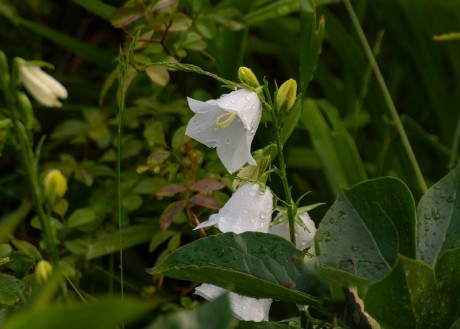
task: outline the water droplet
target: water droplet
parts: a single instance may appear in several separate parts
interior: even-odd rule
[[[428,220],[432,219],[431,218],[431,215],[429,213],[425,213],[424,218]]]
[[[230,137],[226,137],[225,139],[225,143],[228,144],[232,143],[231,142],[231,138]]]
[[[248,101],[250,100],[250,97],[249,96],[245,96],[245,100]]]
[[[435,220],[437,220],[441,218],[441,216],[439,210],[436,208],[435,207],[432,211],[432,218]]]
[[[232,99],[231,102],[233,105],[235,102],[235,100]]]
[[[225,252],[223,249],[220,249],[217,253],[217,257],[220,258],[222,258],[224,256]]]
[[[249,193],[249,195],[253,197],[257,195],[257,192],[253,190],[252,189]]]
[[[259,215],[260,220],[261,219],[265,219],[266,217],[266,215],[262,213]]]
[[[359,246],[352,246],[351,250],[352,248],[352,251],[356,251],[359,250]]]

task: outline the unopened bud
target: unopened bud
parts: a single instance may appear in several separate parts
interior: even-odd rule
[[[297,82],[293,79],[289,79],[282,84],[278,90],[276,94],[276,106],[279,111],[284,111],[286,112],[290,110],[294,104],[296,100],[297,90]]]
[[[67,189],[67,183],[66,179],[63,175],[60,170],[56,169],[52,169],[44,176],[43,181],[44,191],[45,195],[50,201],[52,203],[63,197]]]
[[[52,266],[48,261],[44,260],[40,260],[37,264],[35,268],[35,276],[38,282],[42,284],[46,282],[48,279],[52,271]]]
[[[252,70],[246,67],[240,67],[238,71],[238,77],[240,81],[241,82],[250,86],[251,87],[255,88],[260,86],[260,84],[256,76],[252,71]]]

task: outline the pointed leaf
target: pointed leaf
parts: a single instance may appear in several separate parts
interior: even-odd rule
[[[417,238],[417,258],[429,265],[434,266],[438,258],[447,250],[460,247],[460,165],[457,165],[451,172],[430,188],[420,200],[417,210],[418,215]]]
[[[156,267],[147,270],[153,274],[157,274],[185,280],[208,283],[232,290],[240,294],[258,298],[271,298],[303,304],[317,305],[321,304],[318,299],[307,294],[318,288],[318,282],[313,273],[313,261],[306,261],[305,255],[286,240],[275,235],[252,232],[246,232],[241,234],[227,233],[197,240],[175,251]]]
[[[196,194],[190,198],[189,201],[199,206],[215,210],[219,210],[219,205],[218,201],[215,196],[210,195]]]
[[[390,270],[395,261],[398,248],[398,227],[403,245],[406,238],[403,234],[410,234],[413,223],[413,213],[411,218],[411,198],[406,186],[398,180],[391,178],[382,178],[364,182],[348,190],[341,191],[337,199],[326,214],[320,224],[316,236],[317,253],[320,262],[364,277],[372,281],[379,279]],[[396,212],[395,206],[401,213]],[[413,236],[407,241],[414,240]]]
[[[225,186],[221,179],[217,178],[207,177],[196,182],[191,186],[191,190],[196,191],[211,191],[220,190],[224,188]]]

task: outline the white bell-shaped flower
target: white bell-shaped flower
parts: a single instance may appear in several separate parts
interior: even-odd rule
[[[203,102],[188,97],[188,105],[195,114],[189,122],[185,134],[211,148],[217,148],[217,154],[227,170],[232,173],[239,169],[246,163],[254,165],[257,164],[251,154],[251,144],[259,124],[262,113],[262,106],[259,98],[256,93],[243,89],[239,89],[228,94],[222,95],[218,100],[210,100]]]
[[[235,293],[229,292],[230,307],[236,318],[245,321],[253,321],[257,322],[264,321],[268,321],[268,317],[272,299],[258,299],[240,295]],[[195,288],[195,294],[199,295],[207,300],[214,300],[228,290],[209,284],[203,284]]]
[[[312,247],[314,242],[314,238],[316,233],[316,229],[315,224],[311,219],[307,211],[298,213],[299,217],[308,229],[308,231],[306,230],[297,223],[295,223],[295,227],[296,247],[301,250]],[[288,240],[290,240],[289,224],[288,220],[285,220],[280,223],[271,226],[268,232],[280,236]],[[284,213],[278,213],[275,219],[282,215]]]
[[[27,91],[34,97],[36,101],[45,106],[50,107],[61,107],[62,105],[58,98],[66,99],[68,95],[67,91],[63,85],[45,72],[38,66],[29,64],[22,60],[20,60],[19,71],[20,79]]]
[[[266,186],[263,190],[258,184],[252,183],[247,183],[238,189],[231,197],[224,206],[218,213],[210,216],[210,219],[198,225],[195,229],[216,225],[222,232],[229,232],[240,233],[248,231],[262,232],[266,233],[268,232],[273,210],[273,195],[270,189]]]

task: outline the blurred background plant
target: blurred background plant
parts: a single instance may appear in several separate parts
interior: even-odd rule
[[[130,294],[144,298],[155,311],[139,322],[148,323],[160,310],[192,308],[195,298],[187,295],[195,286],[187,282],[151,278],[144,271],[184,244],[200,237],[192,228],[222,206],[230,194],[232,181],[214,154],[184,135],[185,125],[192,114],[186,106],[186,96],[204,100],[216,97],[226,91],[211,79],[194,74],[168,71],[163,67],[149,65],[156,62],[190,63],[228,79],[236,80],[239,66],[249,66],[257,76],[281,83],[291,78],[300,81],[306,59],[310,58],[303,11],[314,1],[269,0],[247,1],[165,0],[125,1],[72,0],[65,3],[46,0],[7,0],[0,2],[0,47],[11,64],[14,57],[51,62],[55,70],[49,72],[67,88],[69,96],[61,108],[45,108],[32,100],[33,108],[27,129],[37,177],[58,168],[67,181],[68,191],[51,209],[49,215],[56,231],[61,272],[45,280],[42,258],[49,259],[37,214],[31,210],[31,191],[27,184],[28,174],[18,152],[17,132],[10,123],[11,111],[5,98],[0,99],[0,192],[1,208],[0,239],[0,306],[0,322],[21,309],[32,312],[53,300],[50,296],[68,300],[91,300],[95,295],[117,293],[119,280],[118,264],[119,236],[115,205],[116,196],[117,64],[119,48],[124,54],[133,37],[140,35],[127,72],[126,86],[127,92],[121,152],[122,225],[125,290]],[[289,178],[296,196],[311,191],[307,201],[332,203],[340,188],[350,187],[366,179],[388,175],[401,178],[417,197],[423,193],[354,28],[343,4],[337,0],[317,0],[317,17],[324,16],[326,27],[322,52],[312,83],[301,87],[303,110],[292,120],[293,130],[285,146]],[[434,40],[433,36],[459,30],[460,0],[357,0],[352,2],[388,86],[428,186],[443,176],[457,163],[460,134],[460,42],[456,40]],[[266,145],[271,136],[262,123],[253,145],[254,150]],[[134,316],[109,300],[101,304],[101,310],[120,309],[120,317],[127,321]],[[319,207],[311,213],[317,223],[328,207]],[[273,182],[275,193],[282,190],[281,183]],[[132,308],[141,313],[144,309],[133,302]],[[80,311],[89,315],[89,308]],[[60,276],[67,277],[64,285]]]

